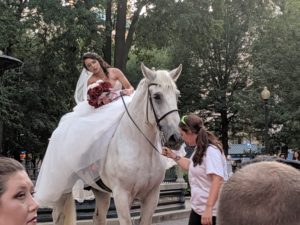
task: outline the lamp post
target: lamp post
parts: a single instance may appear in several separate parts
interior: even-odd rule
[[[262,91],[261,93],[261,97],[264,102],[264,106],[265,122],[265,127],[264,136],[265,152],[267,153],[271,153],[269,152],[269,148],[268,131],[268,108],[267,104],[270,97],[270,92],[266,86],[265,86]]]

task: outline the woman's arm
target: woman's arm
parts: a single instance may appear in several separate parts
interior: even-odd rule
[[[122,72],[122,71],[116,68],[111,68],[110,71],[111,72],[113,73],[115,79],[119,81],[122,85],[124,89],[122,91],[124,95],[131,95],[133,93],[134,89],[132,85],[130,83],[126,77]]]
[[[212,183],[209,193],[209,195],[206,203],[206,207],[201,220],[202,224],[212,224],[212,210],[217,201],[220,190],[223,182],[223,178],[215,174],[210,174],[207,176],[211,179]]]

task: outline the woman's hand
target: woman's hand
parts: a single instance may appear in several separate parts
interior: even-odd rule
[[[170,149],[166,147],[163,147],[162,150],[162,155],[163,155],[169,158],[174,159],[175,159],[177,155]]]
[[[212,225],[212,207],[210,206],[206,206],[206,208],[201,218],[201,224],[206,225]]]
[[[177,164],[178,165],[179,165],[181,169],[182,167],[182,169],[187,171],[189,169],[190,159],[183,157],[179,156],[173,151],[167,147],[162,147],[162,152],[161,154],[165,156],[174,160]]]

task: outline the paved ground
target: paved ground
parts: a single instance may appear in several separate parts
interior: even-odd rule
[[[179,211],[177,212],[179,213],[170,215],[157,217],[153,220],[159,220],[159,222],[155,222],[151,224],[153,225],[187,225],[188,223],[189,212],[187,211],[186,211],[183,213]],[[77,225],[92,225],[92,221],[91,220],[87,220],[85,221],[79,221],[78,220]],[[110,220],[106,223],[109,225],[119,225],[119,222],[116,220]],[[38,225],[53,225],[53,223],[49,222],[51,223],[38,223]],[[133,224],[135,224],[134,222]]]
[[[160,223],[153,223],[153,225],[187,225],[188,223],[188,216],[187,218],[174,220],[165,221]]]
[[[169,212],[163,212],[154,214],[153,219],[153,225],[187,225],[190,212],[190,209],[189,198],[186,198],[185,204],[187,208],[180,210],[176,210]],[[77,225],[93,225],[92,220],[79,220],[81,221],[77,221]],[[119,225],[118,219],[108,219],[107,224],[108,225]],[[38,223],[38,225],[54,225],[52,224],[54,223],[51,222],[47,223]],[[135,219],[134,217],[133,220]]]
[[[186,208],[186,209],[170,212],[165,215],[162,214],[154,215],[153,220],[153,225],[187,225],[190,213],[190,203],[189,198],[186,198],[185,204]]]

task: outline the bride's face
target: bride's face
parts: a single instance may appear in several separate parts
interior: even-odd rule
[[[93,59],[89,58],[84,61],[84,62],[87,69],[94,74],[95,74],[101,71],[101,67],[98,60],[97,59]]]

